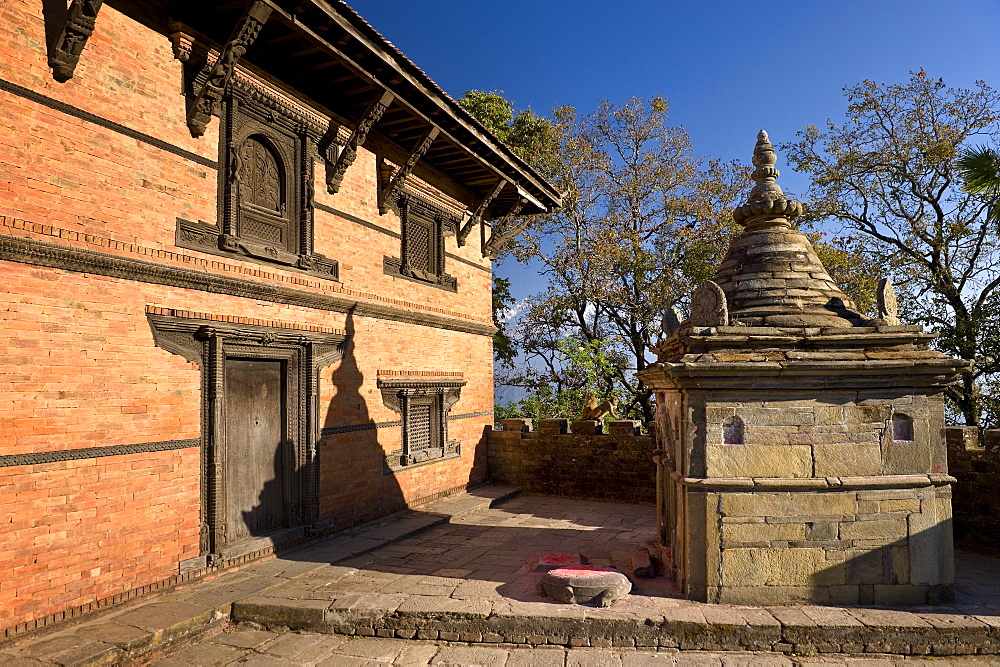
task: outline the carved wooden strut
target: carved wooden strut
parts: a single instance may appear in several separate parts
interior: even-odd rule
[[[492,259],[496,259],[500,249],[510,240],[514,238],[539,219],[540,216],[526,216],[523,220],[515,225],[510,229],[504,232],[493,232],[488,239],[482,246],[482,256]],[[503,216],[503,220],[509,220],[517,216],[527,203],[523,198],[520,198],[516,204]]]
[[[79,59],[88,39],[92,35],[98,13],[103,4],[103,0],[73,0],[67,11],[66,23],[60,36],[49,55],[49,65],[53,71],[53,76],[57,81],[64,82],[72,78]]]
[[[247,51],[272,13],[272,8],[259,0],[251,5],[223,48],[205,83],[196,96],[189,109],[187,123],[193,136],[198,137],[203,135],[211,118],[223,96],[235,69],[236,63]]]
[[[336,194],[340,189],[345,173],[357,157],[358,150],[364,143],[370,131],[396,98],[391,92],[385,91],[380,98],[371,104],[365,112],[344,148],[340,152],[335,163],[327,172],[327,189],[330,194]]]
[[[380,214],[385,214],[396,194],[400,191],[413,168],[428,150],[440,132],[439,128],[433,126],[415,147],[403,165],[397,170],[384,190],[379,194],[378,205]]]
[[[457,242],[459,247],[463,247],[466,243],[469,235],[477,222],[482,222],[489,205],[501,192],[507,184],[506,180],[501,180],[496,186],[480,203],[472,214],[469,220],[462,226],[457,235]]]

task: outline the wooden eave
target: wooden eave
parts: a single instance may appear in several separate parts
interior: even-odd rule
[[[562,194],[488,131],[429,78],[345,4],[337,0],[264,0],[274,12],[240,62],[331,116],[337,122],[352,130],[371,103],[388,90],[396,99],[368,135],[365,147],[397,164],[402,164],[418,142],[433,126],[439,129],[437,138],[412,173],[474,210],[500,179],[510,183],[491,204],[485,218],[498,218],[523,201],[522,214],[545,213],[559,208]],[[220,46],[250,4],[250,0],[207,10],[189,3],[178,3],[176,19]]]

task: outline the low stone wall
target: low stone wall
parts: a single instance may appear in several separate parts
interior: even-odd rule
[[[534,431],[531,419],[504,419],[501,430],[491,430],[488,440],[488,468],[491,482],[519,487],[525,492],[571,498],[650,504],[655,502],[656,465],[653,460],[654,445],[652,438],[639,432],[640,422],[631,420],[609,421],[605,435],[602,423],[588,420],[570,423],[565,419],[540,420],[539,429]]]
[[[985,431],[981,441],[976,427],[954,427],[945,429],[948,454],[949,473],[957,479],[953,493],[954,534],[957,547],[990,553],[1000,554],[1000,463],[1000,429]]]

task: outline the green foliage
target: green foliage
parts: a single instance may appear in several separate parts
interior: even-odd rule
[[[515,300],[510,291],[511,283],[509,279],[493,275],[492,308],[494,324],[498,329],[493,338],[494,360],[503,367],[512,368],[517,355],[517,350],[515,345],[508,335],[504,314],[515,304]]]
[[[851,233],[868,267],[879,267],[894,280],[901,304],[900,317],[905,321],[927,325],[939,334],[937,346],[950,354],[974,361],[974,369],[946,393],[954,410],[968,424],[993,424],[991,415],[984,416],[984,387],[992,385],[1000,369],[1000,243],[996,223],[989,214],[996,200],[992,195],[961,185],[960,156],[971,141],[984,138],[995,144],[1000,135],[997,122],[1000,96],[982,81],[970,89],[950,88],[919,70],[903,83],[889,84],[866,81],[845,89],[848,105],[844,123],[828,121],[824,130],[811,125],[799,134],[799,141],[783,146],[793,167],[811,175],[810,204],[812,219],[839,219]]]
[[[559,143],[557,133],[551,120],[536,114],[530,109],[515,110],[515,103],[504,98],[501,91],[488,92],[469,90],[458,102],[496,136],[509,146],[514,152],[532,166],[546,174],[550,174],[556,169]]]
[[[511,377],[511,384],[531,389],[521,400],[505,405],[498,405],[495,413],[497,419],[512,417],[529,417],[535,420],[551,418],[579,418],[588,398],[593,395],[600,402],[620,396],[606,380],[615,370],[614,354],[603,341],[596,340],[585,342],[571,336],[564,336],[554,342],[559,362],[547,368],[526,367],[521,369],[518,375]]]
[[[963,182],[963,188],[968,192],[982,195],[991,199],[989,214],[990,219],[996,222],[1000,222],[1000,152],[992,148],[983,146],[977,146],[963,150],[960,154],[957,162]]]

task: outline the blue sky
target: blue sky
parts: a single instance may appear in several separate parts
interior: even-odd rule
[[[1000,0],[783,0],[767,2],[644,0],[611,2],[558,0],[490,2],[479,0],[353,0],[351,6],[452,95],[459,98],[466,89],[500,90],[519,105],[543,113],[555,106],[568,105],[589,112],[601,97],[617,102],[662,93],[669,101],[672,122],[688,129],[697,153],[749,162],[757,131],[764,127],[775,143],[789,141],[806,125],[841,119],[847,104],[841,88],[868,79],[890,83],[905,81],[910,70],[921,69],[952,86],[970,86],[978,78],[1000,88]],[[518,277],[520,297],[541,286],[509,259],[497,271]],[[779,184],[801,193],[807,182],[784,168]]]

